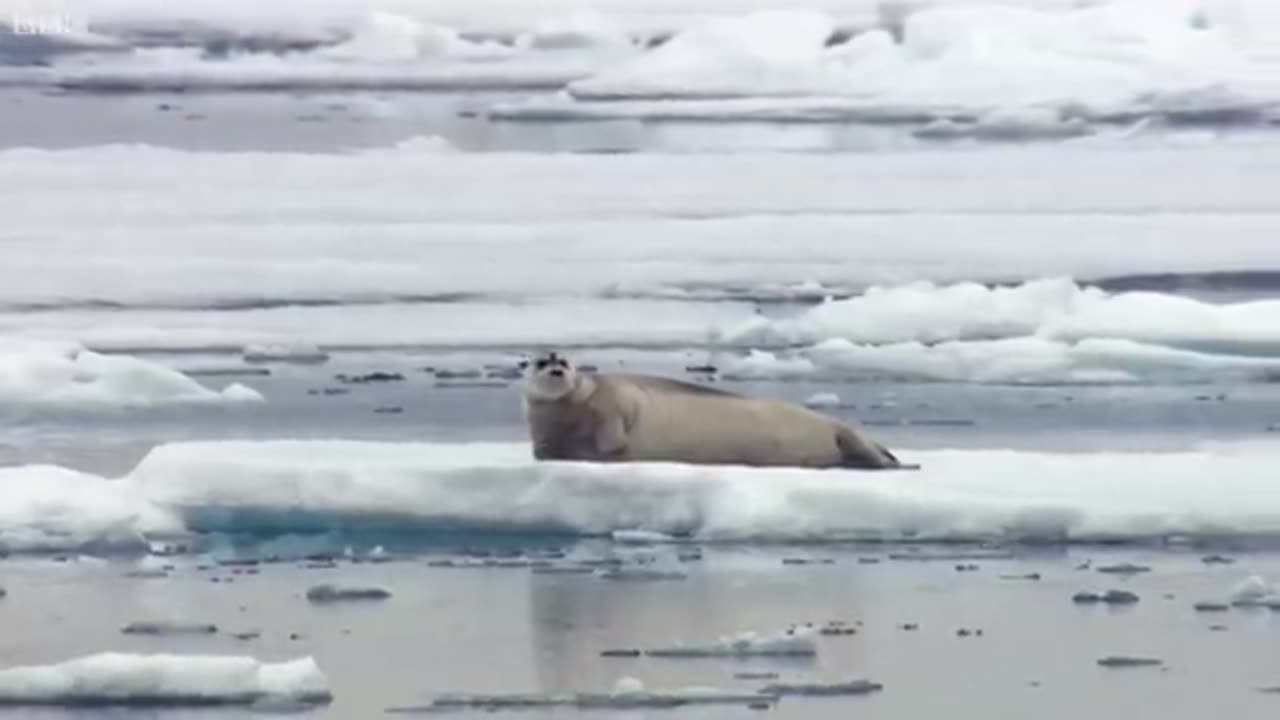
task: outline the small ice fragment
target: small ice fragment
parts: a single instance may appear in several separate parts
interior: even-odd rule
[[[631,530],[617,530],[612,533],[612,539],[616,542],[623,544],[643,545],[671,543],[677,541],[673,536],[659,532],[637,529]]]
[[[841,404],[841,398],[835,393],[824,392],[812,395],[804,400],[804,405],[811,408],[838,408]]]
[[[1206,601],[1194,603],[1193,608],[1196,612],[1227,612],[1231,607],[1226,603]]]
[[[605,580],[622,581],[654,581],[683,580],[687,579],[687,574],[677,571],[667,571],[645,568],[619,568],[619,569],[603,572],[598,577]]]
[[[1278,600],[1275,588],[1259,576],[1255,575],[1247,578],[1233,587],[1230,593],[1231,604],[1238,606],[1254,606],[1267,604],[1269,600]]]
[[[801,628],[763,636],[755,632],[745,632],[721,638],[710,645],[678,646],[648,650],[645,654],[652,657],[671,658],[734,657],[807,657],[816,655],[817,647],[814,638],[816,631],[811,628]]]
[[[1139,596],[1133,592],[1113,589],[1100,593],[1084,591],[1077,593],[1073,596],[1073,602],[1080,604],[1092,604],[1099,603],[1113,605],[1133,604],[1139,601]]]
[[[1208,555],[1202,558],[1202,562],[1207,565],[1216,564],[1233,564],[1236,559],[1225,556],[1216,554]]]
[[[391,597],[391,593],[383,588],[373,587],[345,587],[328,584],[323,584],[311,587],[306,594],[306,598],[312,603],[329,603],[347,601],[359,601],[384,600]]]
[[[141,635],[162,636],[185,635],[217,634],[217,625],[205,623],[189,623],[169,621],[138,621],[129,624],[122,628],[121,633],[129,635]]]
[[[1125,562],[1116,564],[1097,567],[1097,572],[1106,574],[1125,575],[1132,575],[1151,571],[1150,567]]]
[[[848,681],[829,683],[772,683],[761,688],[760,692],[765,694],[781,696],[842,696],[865,695],[884,690],[882,684],[862,679]]]
[[[1163,661],[1154,658],[1123,656],[1109,656],[1100,659],[1096,662],[1099,666],[1109,668],[1122,668],[1145,667],[1159,666],[1163,665]]]
[[[643,653],[638,649],[606,649],[600,653],[601,657],[608,657],[617,658],[621,657],[630,658],[638,657]]]

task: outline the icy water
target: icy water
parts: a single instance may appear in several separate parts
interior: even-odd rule
[[[346,720],[420,710],[443,695],[607,693],[639,683],[654,693],[700,687],[753,693],[771,683],[879,682],[868,695],[742,697],[724,704],[637,708],[450,708],[458,717],[886,718],[1273,717],[1280,527],[1280,200],[1280,100],[1268,2],[1024,2],[1015,11],[950,0],[908,8],[855,0],[805,0],[779,15],[752,15],[734,3],[483,2],[201,3],[142,10],[91,0],[60,6],[58,32],[31,35],[32,7],[0,1],[0,520],[0,717],[241,718],[279,711]],[[921,472],[901,474],[547,465],[529,459],[515,365],[538,348],[557,348],[599,371],[649,372],[810,405],[864,427]],[[259,676],[202,676],[190,664],[128,674],[119,667],[4,673],[104,653],[250,656],[267,664],[312,657],[332,702],[189,709],[162,691],[190,683],[224,701]],[[643,653],[799,628],[814,652],[803,657],[659,657]],[[307,592],[319,584],[385,589],[382,599],[319,604]],[[213,625],[212,631],[162,636],[122,632],[138,621]],[[1077,592],[1131,591],[1130,602],[1074,602]],[[97,707],[113,687],[144,707]],[[1104,668],[1109,656],[1153,662]]]

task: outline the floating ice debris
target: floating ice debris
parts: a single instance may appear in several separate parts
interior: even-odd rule
[[[611,536],[614,542],[625,544],[641,545],[661,544],[679,542],[676,537],[664,533],[652,531],[632,529],[633,530],[618,530],[613,532]]]
[[[242,356],[245,362],[255,363],[268,362],[284,362],[298,364],[318,364],[326,362],[330,357],[328,353],[313,345],[304,344],[294,345],[250,345],[245,347]]]
[[[1033,573],[1002,575],[999,577],[1004,580],[1017,580],[1038,581],[1042,579],[1041,573],[1034,572]]]
[[[811,408],[837,408],[841,406],[841,398],[836,393],[817,393],[812,395],[804,400],[804,405]]]
[[[965,564],[959,564],[954,567],[957,572],[971,572],[979,570],[980,566],[976,564],[970,563]]]
[[[774,683],[766,685],[759,690],[763,694],[780,696],[850,696],[870,694],[884,690],[882,684],[862,679],[848,681],[825,683],[816,682],[810,683]]]
[[[646,568],[619,568],[598,574],[599,579],[618,581],[659,581],[682,580],[687,579],[687,574],[679,571],[668,571]]]
[[[162,569],[139,569],[125,572],[123,576],[130,579],[161,579],[169,577],[169,571]]]
[[[858,564],[870,565],[871,564],[879,564],[882,562],[881,559],[873,557],[859,557],[857,560]]]
[[[1230,605],[1226,603],[1205,601],[1194,603],[1193,608],[1196,612],[1225,612],[1230,609]]]
[[[1011,551],[1000,550],[982,551],[945,552],[916,552],[894,553],[889,554],[889,559],[897,561],[941,561],[956,562],[980,560],[1013,559],[1014,555]]]
[[[207,623],[198,623],[167,621],[137,621],[127,625],[120,631],[124,634],[135,635],[170,636],[177,635],[201,635],[216,634],[218,630],[216,625]]]
[[[378,406],[372,411],[376,414],[403,414],[404,408],[400,406]]]
[[[365,601],[384,600],[391,597],[391,593],[383,588],[375,587],[346,587],[329,584],[322,584],[310,588],[306,594],[307,600],[313,603],[330,603],[348,601]]]
[[[585,709],[672,708],[693,705],[724,704],[745,704],[776,701],[777,696],[757,692],[698,687],[691,687],[669,690],[649,690],[639,681],[632,678],[621,678],[610,692],[487,694],[455,694],[441,695],[427,705],[386,708],[388,713],[433,713],[451,709],[481,709],[486,710],[565,707]]]
[[[4,587],[0,587],[0,599],[5,598],[7,595],[7,591]]]
[[[679,646],[647,650],[645,654],[652,657],[671,658],[734,657],[809,657],[817,655],[817,647],[814,637],[817,631],[812,628],[797,628],[765,636],[751,631],[723,637],[709,645]]]
[[[1162,666],[1164,661],[1154,658],[1123,656],[1109,656],[1097,660],[1097,664],[1102,667],[1109,668],[1124,668],[1143,667]]]
[[[1152,571],[1150,567],[1126,562],[1112,565],[1100,566],[1097,568],[1097,572],[1106,574],[1123,575],[1133,575]]]
[[[733,678],[743,680],[773,680],[779,677],[778,672],[744,671],[735,673]]]
[[[606,649],[599,654],[603,657],[614,657],[633,658],[642,656],[642,651],[638,649]]]
[[[537,567],[532,569],[532,574],[545,575],[588,575],[594,573],[594,569],[590,567],[578,566],[553,566]]]
[[[830,565],[835,563],[835,560],[830,558],[810,558],[788,557],[781,560],[783,565]]]
[[[1137,603],[1140,599],[1138,595],[1129,591],[1112,589],[1101,593],[1086,591],[1082,591],[1075,594],[1072,599],[1075,604],[1094,604],[1123,605]]]
[[[915,631],[919,629],[918,623],[904,623],[899,626],[899,628],[904,631]]]
[[[365,384],[379,382],[397,382],[405,379],[401,373],[395,373],[380,371],[375,371],[361,375],[349,375],[341,373],[334,376],[340,382],[350,384]]]
[[[0,670],[0,705],[100,706],[104,705],[145,706],[242,705],[281,701],[309,704],[329,703],[332,699],[327,679],[311,657],[278,663],[264,663],[247,656],[186,655],[141,655],[104,652],[53,665],[18,667]]]
[[[1208,555],[1202,558],[1202,562],[1207,565],[1218,564],[1233,564],[1236,559],[1220,555],[1214,554],[1212,555]]]
[[[1276,589],[1260,576],[1255,575],[1247,578],[1234,586],[1230,592],[1230,601],[1232,605],[1241,607],[1254,606],[1267,606],[1273,604],[1280,604],[1280,598],[1277,594]]]
[[[230,636],[235,639],[241,641],[247,641],[259,638],[261,635],[261,631],[242,631],[244,632],[231,633]]]

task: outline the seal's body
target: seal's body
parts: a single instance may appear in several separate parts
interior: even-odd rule
[[[796,405],[774,400],[756,399],[710,387],[659,377],[614,374],[590,375],[576,373],[563,356],[552,353],[539,357],[526,371],[525,406],[536,459],[611,461],[663,461],[705,464],[881,469],[906,468],[890,452],[856,428]]]

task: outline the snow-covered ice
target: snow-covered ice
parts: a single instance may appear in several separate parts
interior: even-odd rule
[[[252,704],[265,702],[284,701],[316,704],[329,702],[332,698],[327,679],[311,657],[276,663],[266,663],[246,656],[182,655],[138,655],[119,653],[104,653],[44,666],[15,667],[0,670],[0,705],[63,705],[67,706]]]
[[[851,118],[860,110],[869,118],[975,118],[1009,108],[1042,112],[1049,123],[1069,128],[1074,119],[1128,119],[1148,115],[1263,119],[1280,100],[1279,59],[1266,40],[1280,15],[1268,0],[1113,0],[1060,9],[1039,9],[992,3],[919,8],[906,16],[897,39],[892,28],[874,29],[833,45],[828,42],[836,23],[830,15],[814,11],[768,12],[712,20],[686,27],[667,44],[568,85],[577,98],[783,98],[782,110],[793,97],[842,98]],[[647,107],[618,107],[616,115],[626,117]],[[597,115],[608,115],[615,108],[596,105]],[[705,116],[714,117],[714,102],[705,107]]]
[[[387,710],[392,713],[437,712],[449,709],[471,708],[492,710],[508,708],[559,707],[575,707],[581,709],[666,708],[692,705],[743,704],[775,701],[777,696],[751,691],[722,689],[709,687],[687,687],[671,689],[650,689],[636,678],[624,677],[618,679],[612,689],[606,692],[518,693],[510,694],[470,694],[456,693],[440,695],[427,705],[394,707]]]
[[[91,351],[76,342],[34,341],[0,338],[0,400],[8,411],[38,409],[104,409],[182,403],[226,403],[259,402],[265,400],[260,393],[239,383],[230,384],[219,391],[208,388],[180,372],[153,361],[122,355],[109,355]]]
[[[1280,533],[1280,500],[1272,491],[1276,446],[1213,446],[1184,452],[1067,454],[990,450],[936,450],[908,452],[905,458],[924,467],[907,478],[895,474],[647,463],[641,464],[544,463],[532,461],[526,443],[418,444],[280,441],[171,444],[155,448],[128,477],[144,498],[182,514],[195,530],[350,528],[553,530],[595,534],[640,529],[705,539],[1033,539],[1067,541],[1106,538],[1151,539],[1168,535]]]
[[[132,484],[126,481],[108,479],[59,467],[37,465],[0,468],[0,551],[19,552],[46,552],[76,550],[97,551],[123,550],[144,553],[149,547],[147,537],[183,531],[181,521],[169,511],[155,505],[139,495]]]

